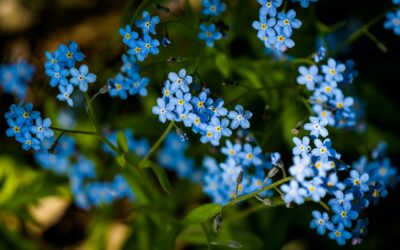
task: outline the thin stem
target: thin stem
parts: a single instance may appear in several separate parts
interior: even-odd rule
[[[205,223],[201,223],[202,227],[203,230],[205,235],[208,249],[209,250],[213,249],[211,248],[210,239],[208,233],[208,231],[206,227]]]
[[[259,194],[267,190],[273,189],[274,188],[282,184],[291,180],[293,178],[290,176],[285,178],[284,178],[277,181],[259,190],[249,194],[238,197],[235,199],[226,204],[223,208],[227,208],[232,206],[238,203],[249,199],[254,197]]]
[[[163,133],[157,141],[152,147],[145,157],[139,162],[139,167],[145,167],[144,165],[148,159],[152,156],[159,147],[165,138],[174,126],[174,121],[171,121],[170,123]]]
[[[324,202],[321,200],[320,199],[319,204],[328,212],[332,212],[328,205]]]
[[[84,94],[83,92],[86,101],[86,105],[87,111],[88,114],[93,127],[98,135],[100,132],[95,115],[93,107],[91,100],[89,96],[85,91]]]
[[[60,128],[54,127],[50,127],[50,129],[57,131],[63,132],[66,133],[80,134],[89,135],[98,135],[96,134],[98,133],[89,131],[73,130]]]

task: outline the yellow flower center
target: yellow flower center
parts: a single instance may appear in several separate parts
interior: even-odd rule
[[[73,53],[69,51],[66,53],[66,57],[69,59],[73,57]]]

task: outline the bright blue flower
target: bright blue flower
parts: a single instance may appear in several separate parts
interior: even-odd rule
[[[257,166],[262,164],[261,155],[262,151],[260,147],[257,146],[253,148],[250,144],[246,143],[243,147],[243,151],[239,153],[239,156],[242,160],[242,165],[244,166],[248,166],[252,164],[255,166]]]
[[[136,56],[137,60],[140,61],[144,61],[145,57],[148,55],[142,52],[142,51],[146,49],[142,46],[145,44],[143,40],[141,39],[137,39],[139,40],[131,40],[128,45],[129,48],[127,52],[129,55]]]
[[[350,171],[350,177],[346,179],[345,184],[349,186],[349,187],[353,187],[362,191],[360,192],[367,192],[369,189],[368,185],[369,175],[366,173],[365,173],[360,176],[359,172],[355,170],[351,170],[353,171]]]
[[[314,65],[312,65],[308,70],[305,66],[300,66],[298,70],[301,75],[297,77],[297,83],[302,84],[302,85],[305,84],[308,90],[312,91],[315,89],[315,85],[316,83],[320,83],[322,80],[322,75],[321,77],[318,73],[318,67]]]
[[[240,151],[241,151],[242,145],[239,143],[237,143],[233,144],[230,140],[226,140],[226,147],[222,147],[221,150],[222,153],[226,155],[230,158],[238,159]]]
[[[291,180],[289,185],[287,184],[283,184],[281,187],[281,189],[284,193],[284,198],[283,196],[284,202],[287,204],[291,204],[289,203],[294,202],[299,205],[300,205],[304,203],[304,198],[307,197],[307,192],[304,188],[300,187],[299,186],[298,182],[295,180]]]
[[[46,75],[50,77],[50,86],[54,87],[58,85],[59,84],[64,86],[68,84],[68,81],[66,77],[70,74],[69,73],[67,69],[61,68],[59,64],[55,64],[53,67],[46,70]]]
[[[296,14],[296,12],[292,9],[285,14],[284,12],[280,12],[277,16],[278,20],[279,19],[277,23],[283,29],[283,33],[288,37],[292,35],[293,31],[293,29],[299,29],[302,24],[300,20],[296,19],[295,20]]]
[[[386,197],[388,193],[384,186],[381,183],[377,182],[373,185],[371,185],[371,187],[369,195],[370,198],[374,204],[374,205],[378,205],[377,204],[380,198]]]
[[[304,125],[304,129],[307,130],[311,131],[311,135],[317,138],[321,135],[322,137],[326,137],[328,134],[328,132],[326,128],[325,127],[327,124],[327,120],[325,119],[320,119],[316,117],[311,116],[309,119],[310,119],[310,123],[308,123]]]
[[[157,106],[154,106],[152,109],[152,113],[156,115],[159,115],[159,121],[163,123],[165,123],[166,119],[170,120],[174,120],[175,119],[175,115],[172,111],[174,110],[174,106],[169,104],[167,105],[163,99],[161,98],[157,98]]]
[[[214,41],[219,40],[222,38],[222,33],[218,31],[215,25],[216,24],[204,25],[206,24],[202,24],[198,27],[200,28],[200,32],[198,35],[199,39],[204,40],[205,40],[207,46],[209,47],[213,47],[214,45]]]
[[[346,194],[339,190],[338,190],[333,194],[335,194],[335,198],[330,199],[328,203],[331,207],[336,206],[344,206],[345,204],[349,204],[345,206],[351,206],[351,202],[354,198],[353,194],[350,192]]]
[[[283,28],[279,27],[280,26],[275,26],[276,37],[274,38],[274,42],[273,44],[275,48],[281,51],[285,51],[289,48],[290,48],[294,47],[295,43],[294,42],[290,37],[290,33],[289,35],[284,32]]]
[[[59,85],[60,94],[58,94],[56,98],[61,101],[66,101],[69,106],[72,107],[73,107],[73,101],[70,96],[73,92],[73,86],[69,84],[65,86]]]
[[[300,182],[304,181],[306,177],[310,177],[313,175],[313,171],[310,167],[310,158],[307,154],[302,157],[298,156],[294,156],[293,159],[293,165],[289,168],[289,172],[294,178]]]
[[[241,171],[243,171],[243,170],[240,165],[238,165],[234,159],[230,158],[228,158],[225,162],[220,164],[220,166],[223,171],[222,177],[226,182],[234,184],[236,181]]]
[[[123,54],[121,57],[123,64],[121,68],[121,71],[129,76],[131,76],[134,74],[139,72],[139,67],[136,63],[136,59],[135,57],[131,55]]]
[[[209,16],[217,16],[221,13],[225,11],[226,7],[226,5],[225,3],[221,3],[220,0],[202,0],[202,9],[201,13],[204,15]]]
[[[96,75],[92,73],[89,73],[89,71],[88,67],[84,64],[80,66],[79,71],[75,68],[71,68],[70,71],[70,73],[72,77],[70,80],[70,81],[73,85],[78,86],[79,84],[79,88],[82,92],[86,92],[88,88],[88,84],[96,81]]]
[[[51,69],[56,65],[58,65],[58,62],[60,58],[61,52],[58,50],[56,50],[53,55],[51,52],[47,51],[46,50],[45,55],[47,59],[47,60],[44,65],[44,66],[46,70]]]
[[[178,115],[179,115],[186,110],[192,110],[192,106],[190,103],[191,98],[191,94],[189,93],[184,93],[180,90],[178,88],[175,93],[175,97],[171,97],[169,103],[173,105],[175,105],[175,110]]]
[[[335,150],[331,148],[331,141],[330,139],[326,139],[322,142],[320,139],[316,139],[315,138],[314,143],[316,147],[312,150],[312,154],[315,156],[324,157],[330,156],[336,158],[336,152]]]
[[[367,227],[369,223],[368,217],[364,219],[359,219],[357,220],[357,224],[353,231],[353,237],[360,238],[366,236],[367,232]]]
[[[112,97],[118,96],[120,98],[124,100],[125,99],[127,99],[127,92],[129,88],[129,81],[126,80],[122,74],[118,74],[115,78],[110,80],[109,83],[109,95]]]
[[[234,111],[230,111],[228,114],[228,119],[229,117],[232,121],[230,125],[231,129],[236,129],[240,126],[243,129],[247,129],[251,126],[250,125],[249,119],[252,117],[252,113],[249,111],[244,111],[243,106],[239,105],[236,105]]]
[[[129,44],[131,40],[136,40],[138,37],[139,36],[137,32],[133,31],[132,30],[130,25],[126,25],[125,29],[121,28],[119,29],[119,33],[123,38],[123,43],[127,45]]]
[[[170,72],[168,75],[168,77],[171,82],[171,90],[174,92],[179,89],[180,89],[185,93],[189,92],[189,87],[187,86],[191,84],[193,80],[192,76],[186,74],[186,70],[185,69],[181,69],[178,74],[174,72]]]
[[[325,80],[329,82],[331,81],[342,82],[344,78],[343,79],[343,74],[346,68],[344,64],[340,63],[337,63],[334,59],[330,58],[328,60],[328,64],[326,65],[322,65],[322,71],[325,75]]]
[[[388,12],[386,15],[386,20],[384,23],[384,28],[390,30],[388,29],[393,29],[395,35],[400,36],[400,10],[395,11],[397,12]]]
[[[34,138],[33,139],[31,133],[25,132],[24,135],[18,135],[16,138],[17,141],[23,144],[22,147],[23,149],[27,151],[31,149],[31,148],[37,151],[40,150],[40,142],[38,139]]]
[[[79,50],[78,45],[76,42],[70,42],[68,46],[61,44],[59,45],[60,55],[61,53],[59,63],[63,65],[64,62],[68,68],[71,68],[75,66],[75,62],[80,62],[81,60],[82,62],[85,57],[81,51]]]
[[[141,96],[147,96],[147,90],[146,88],[149,83],[149,78],[145,77],[141,77],[138,73],[133,73],[131,77],[132,82],[129,87],[129,93],[130,95],[134,95],[137,93]]]
[[[324,184],[323,183],[323,181],[318,177],[314,177],[312,180],[307,182],[303,184],[307,189],[309,193],[309,195],[314,202],[319,202],[326,194],[326,189],[320,185]]]
[[[213,140],[218,141],[218,145],[221,137],[222,136],[228,137],[232,135],[232,131],[228,128],[229,122],[229,120],[225,118],[224,118],[221,120],[216,117],[212,117],[210,123],[210,125],[214,127],[214,129]]]
[[[209,97],[208,99],[208,95],[206,91],[202,91],[199,95],[198,97],[193,97],[191,100],[191,104],[193,105],[194,109],[197,113],[202,114],[206,111],[206,106],[210,105],[212,101],[211,100]]]
[[[333,225],[329,220],[329,217],[327,213],[325,212],[322,213],[322,214],[318,211],[314,210],[312,213],[312,214],[314,218],[310,223],[310,228],[315,229],[316,227],[318,234],[323,235],[325,234],[326,230],[326,229],[331,230],[332,230],[334,226]]]
[[[281,0],[257,0],[259,4],[261,4],[262,7],[260,8],[259,13],[263,15],[271,15],[269,16],[274,17],[276,16],[277,8],[281,6],[283,1]]]
[[[12,119],[7,119],[7,122],[9,127],[6,131],[7,138],[8,137],[20,136],[20,135],[25,133],[26,127],[21,127],[22,124],[18,124],[17,122]]]
[[[352,236],[350,232],[346,231],[345,230],[343,224],[339,223],[337,227],[332,229],[330,233],[328,234],[330,239],[335,240],[336,240],[339,245],[345,245],[347,239],[348,241]]]
[[[147,11],[143,11],[142,15],[142,19],[140,20],[135,21],[135,25],[139,28],[141,28],[144,35],[145,35],[149,33],[154,34],[156,34],[155,27],[159,22],[160,21],[158,16],[155,16],[151,17],[149,13]]]
[[[157,39],[152,39],[149,35],[145,35],[144,34],[143,39],[137,41],[139,47],[141,48],[141,52],[140,53],[142,58],[146,58],[149,54],[154,55],[158,54],[159,52],[158,45],[159,47],[160,43]]]
[[[20,106],[16,108],[15,113],[16,111],[17,118],[16,122],[19,124],[25,123],[27,125],[31,125],[32,121],[32,120],[36,119],[40,116],[40,112],[36,111],[33,111],[33,105],[30,103],[28,103],[23,107]]]
[[[207,110],[208,110],[211,116],[215,116],[219,117],[220,116],[226,116],[228,112],[226,108],[223,107],[224,103],[224,101],[220,98],[219,98],[215,100],[212,105],[208,105],[208,103],[207,101],[205,102],[207,106]],[[208,100],[211,101],[211,99]]]
[[[42,121],[41,117],[38,117],[36,120],[36,125],[31,127],[31,132],[36,135],[36,139],[37,138],[41,141],[45,138],[50,138],[54,136],[54,131],[48,127],[52,126],[51,125],[51,120],[48,118],[47,118]]]
[[[268,20],[266,15],[260,15],[259,18],[261,20],[257,21],[253,21],[252,26],[254,29],[258,31],[257,36],[260,39],[264,41],[268,39],[269,36],[275,35],[275,33],[272,28],[276,25],[276,19],[274,18],[269,18]]]
[[[292,2],[299,2],[301,7],[304,8],[308,8],[311,1],[312,2],[317,2],[317,0],[292,0]]]
[[[334,205],[333,204],[332,209],[335,214],[332,218],[333,223],[338,224],[343,224],[344,227],[351,227],[352,225],[351,221],[357,219],[358,217],[358,213],[355,211],[353,211],[351,206],[350,203],[344,203],[342,206],[338,205]]]
[[[310,150],[310,145],[309,147],[310,140],[308,136],[304,136],[301,141],[298,137],[293,137],[293,141],[295,145],[295,146],[292,150],[293,155],[303,155],[303,156],[307,154]]]

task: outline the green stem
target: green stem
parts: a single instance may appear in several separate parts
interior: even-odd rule
[[[222,208],[225,209],[232,206],[233,206],[238,203],[249,199],[254,197],[259,194],[263,192],[274,188],[282,184],[291,180],[293,178],[290,176],[285,178],[284,178],[277,181],[259,190],[249,194],[241,196],[231,201]]]
[[[203,229],[206,239],[208,250],[211,250],[212,249],[211,246],[209,237],[207,228],[206,227],[205,223],[200,224],[202,225],[202,229]]]
[[[149,158],[154,154],[161,144],[165,138],[174,126],[174,121],[171,121],[170,123],[163,133],[157,141],[152,147],[145,157],[139,162],[139,167],[145,167],[144,165]]]
[[[94,111],[93,106],[91,100],[89,96],[85,91],[84,94],[83,92],[86,102],[86,106],[89,117],[92,124],[96,132],[96,134],[98,134],[100,133],[99,126],[98,126]]]
[[[328,205],[324,202],[321,200],[320,199],[319,204],[328,212],[332,212]]]
[[[63,132],[66,133],[80,134],[89,135],[98,135],[96,134],[98,133],[89,131],[73,130],[60,128],[54,127],[50,127],[50,129],[57,131]]]

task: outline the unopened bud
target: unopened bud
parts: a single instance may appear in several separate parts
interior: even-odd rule
[[[275,167],[271,169],[268,173],[268,178],[272,178],[274,176],[279,172],[279,168]]]

